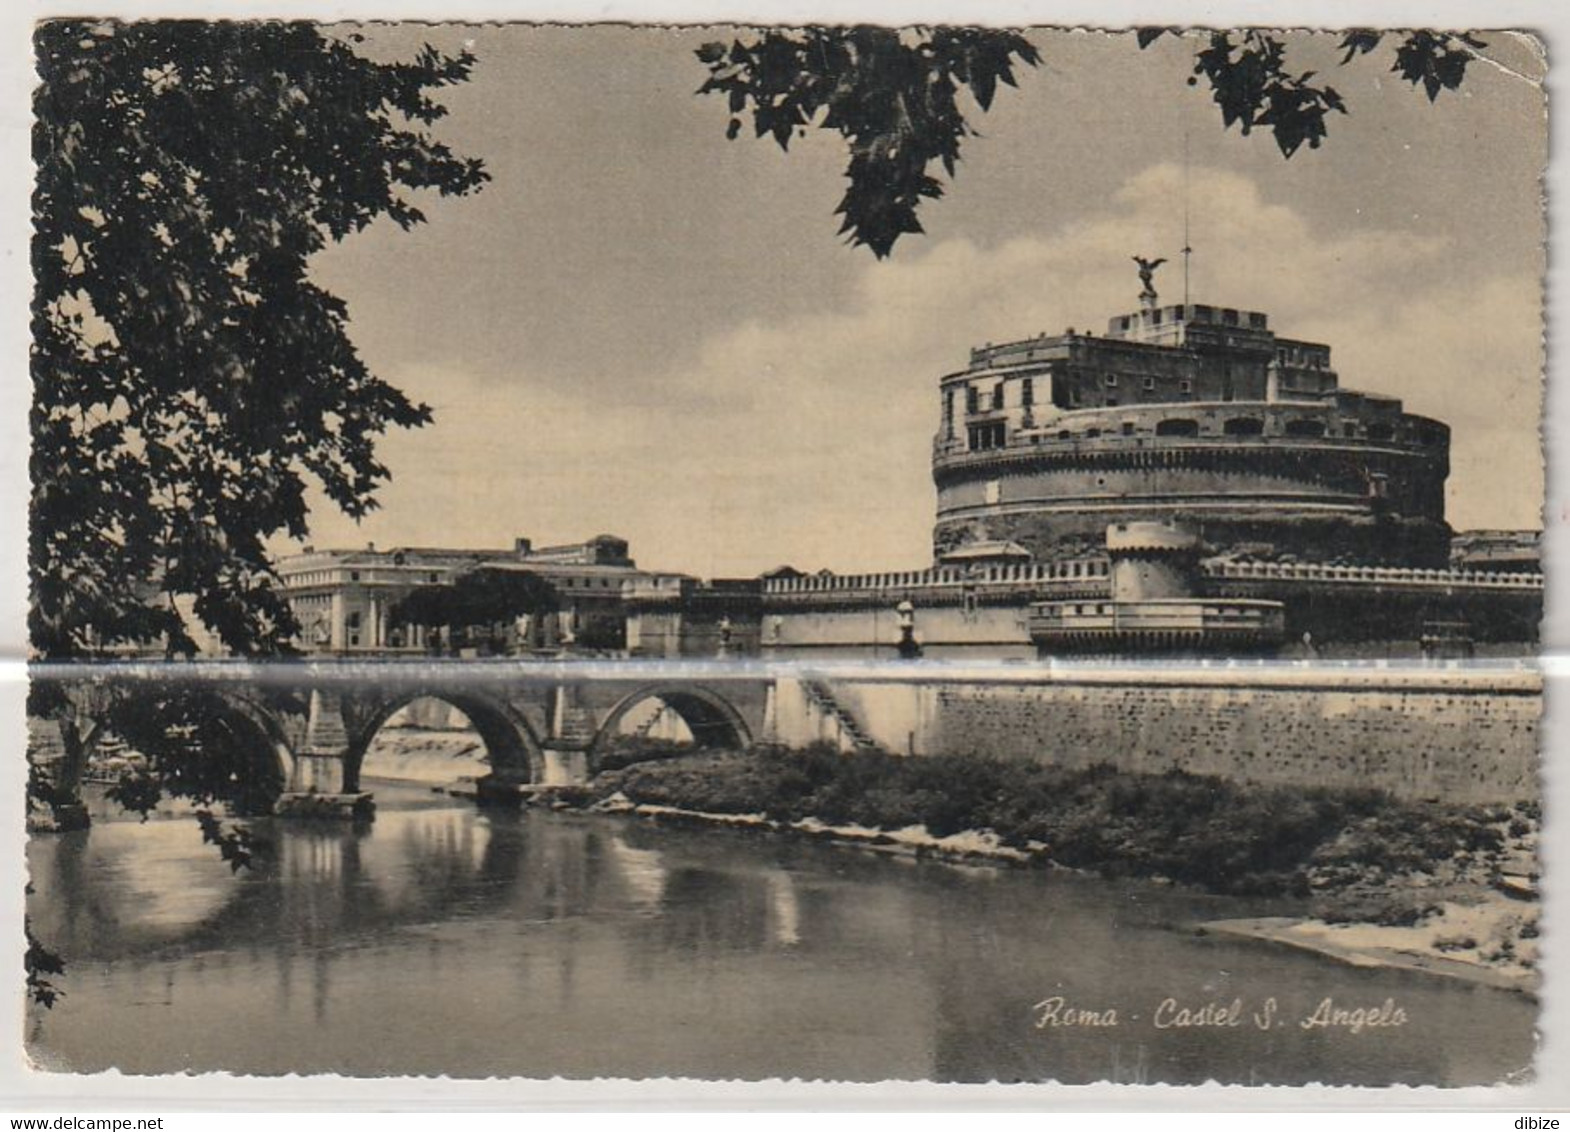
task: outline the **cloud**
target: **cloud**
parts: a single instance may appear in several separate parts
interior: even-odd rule
[[[388,440],[384,452],[397,477],[358,539],[333,519],[318,524],[318,541],[357,541],[507,544],[515,533],[541,540],[569,540],[608,530],[627,536],[643,565],[720,575],[749,573],[782,562],[847,570],[910,568],[927,562],[933,502],[928,463],[940,375],[965,365],[968,346],[1078,327],[1100,330],[1111,315],[1134,309],[1138,285],[1131,254],[1168,256],[1156,280],[1166,300],[1181,298],[1182,172],[1163,164],[1132,177],[1097,214],[1044,237],[1021,237],[991,249],[948,239],[863,268],[853,300],[842,307],[771,324],[749,321],[705,341],[694,364],[639,385],[666,391],[662,400],[606,392],[608,382],[575,394],[521,374],[511,394],[457,369],[386,374],[438,410],[435,426]],[[1536,444],[1541,361],[1538,283],[1532,275],[1470,279],[1447,258],[1449,240],[1353,227],[1318,231],[1292,210],[1262,199],[1254,183],[1234,173],[1196,169],[1188,186],[1205,219],[1192,230],[1194,300],[1266,311],[1279,334],[1330,343],[1344,385],[1406,397],[1412,408],[1447,419],[1456,429],[1452,519],[1458,525],[1531,525],[1541,501],[1542,479]]]

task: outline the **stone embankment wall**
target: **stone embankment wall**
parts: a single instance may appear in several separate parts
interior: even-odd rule
[[[1530,669],[1469,670],[1460,668],[1357,669],[1341,671],[1280,666],[1141,671],[1057,667],[1027,672],[898,680],[843,671],[816,680],[865,738],[897,754],[989,755],[1076,766],[1108,762],[1123,770],[1159,773],[1173,768],[1246,782],[1381,788],[1406,799],[1493,803],[1536,797],[1542,679]],[[795,681],[781,681],[776,693],[774,727],[781,742],[843,741],[844,723],[801,692]]]

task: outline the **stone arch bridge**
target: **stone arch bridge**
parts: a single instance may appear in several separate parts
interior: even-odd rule
[[[579,783],[595,772],[629,714],[652,700],[682,720],[699,746],[741,748],[771,732],[774,680],[767,675],[736,671],[734,666],[587,662],[521,663],[516,660],[343,662],[191,663],[175,678],[168,662],[34,668],[32,679],[61,692],[48,719],[30,719],[30,753],[45,766],[58,810],[74,803],[89,759],[103,734],[110,704],[123,697],[180,694],[181,685],[201,692],[206,709],[220,716],[261,777],[281,784],[278,811],[332,815],[369,815],[373,801],[361,788],[361,769],[375,734],[395,713],[417,699],[434,698],[462,711],[483,742],[491,771],[476,784],[480,801],[515,801],[529,786]]]

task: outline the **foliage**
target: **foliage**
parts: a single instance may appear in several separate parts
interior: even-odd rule
[[[941,197],[943,187],[928,171],[935,160],[953,177],[963,138],[972,132],[957,104],[957,94],[965,88],[984,111],[990,107],[999,82],[1013,86],[1015,60],[1033,66],[1040,60],[1035,47],[1014,32],[946,27],[913,35],[887,28],[863,26],[767,30],[746,41],[706,44],[696,52],[710,73],[699,92],[725,94],[731,114],[727,136],[735,139],[742,127],[741,115],[750,104],[755,136],[771,136],[783,150],[810,126],[837,132],[849,148],[848,187],[836,210],[850,241],[885,257],[901,234],[923,231],[916,215],[920,200]]]
[[[284,652],[295,625],[274,580],[264,541],[277,534],[305,535],[307,476],[350,516],[366,514],[387,471],[374,457],[374,439],[389,426],[419,426],[430,414],[366,370],[346,332],[346,306],[308,278],[309,257],[383,215],[406,228],[424,219],[405,191],[467,194],[487,178],[479,163],[453,155],[428,129],[445,112],[429,93],[467,79],[473,59],[425,49],[413,62],[373,63],[308,23],[72,20],[43,21],[36,31],[34,269],[30,637],[42,658],[76,657],[106,646],[163,642],[171,655],[195,650],[178,598],[235,653]]]
[[[737,138],[749,107],[756,137],[771,136],[784,150],[811,127],[839,133],[849,149],[848,186],[836,212],[852,245],[866,245],[881,259],[902,235],[924,231],[916,215],[922,200],[940,198],[944,188],[929,170],[936,160],[953,179],[963,137],[974,133],[955,97],[966,89],[983,112],[990,108],[999,82],[1014,86],[1015,62],[1036,66],[1042,59],[1034,45],[1017,31],[970,28],[896,30],[869,26],[801,29],[764,29],[729,43],[709,42],[695,52],[710,74],[698,91],[726,96],[730,114],[727,137]],[[1327,134],[1327,116],[1348,111],[1341,94],[1311,71],[1291,72],[1282,35],[1268,30],[1203,32],[1189,85],[1207,82],[1226,129],[1236,124],[1244,135],[1265,127],[1288,159],[1304,145],[1317,149]],[[1402,34],[1390,69],[1433,99],[1462,85],[1468,64],[1486,43],[1468,34],[1418,30]],[[1341,35],[1342,65],[1376,51],[1391,34],[1358,28]],[[1136,32],[1142,50],[1179,29],[1147,28]]]
[[[425,49],[412,62],[375,63],[306,22],[43,21],[35,32],[33,267],[29,635],[37,657],[55,661],[160,642],[171,657],[196,651],[184,606],[235,654],[285,654],[296,625],[277,587],[265,544],[274,535],[304,536],[308,477],[352,517],[366,514],[387,471],[375,458],[374,440],[389,427],[421,425],[430,413],[367,371],[348,336],[345,304],[310,281],[309,257],[384,215],[405,229],[424,220],[409,193],[466,194],[488,179],[479,162],[456,156],[429,133],[445,111],[431,93],[466,79],[474,59]],[[263,811],[280,784],[264,741],[214,694],[178,685],[107,698],[103,721],[150,759],[147,770],[124,778],[111,794],[145,816],[165,794],[195,799],[203,836],[235,870],[248,863],[254,841],[245,827],[224,828],[213,806],[241,815]],[[29,688],[29,712],[57,719],[68,747],[81,748],[61,685],[36,679]],[[57,996],[46,976],[61,973],[60,959],[29,939],[28,990],[46,1006]],[[28,793],[49,805],[65,800],[61,787],[34,767]]]
[[[1327,83],[1315,83],[1316,73],[1309,70],[1296,75],[1287,70],[1285,46],[1278,35],[1258,30],[1209,33],[1207,44],[1195,54],[1193,86],[1203,76],[1208,82],[1226,129],[1236,123],[1245,136],[1256,126],[1269,127],[1284,157],[1289,158],[1305,143],[1317,149],[1327,132],[1326,117],[1331,112],[1348,113],[1341,95]],[[1421,85],[1431,102],[1444,90],[1460,87],[1468,64],[1486,44],[1470,35],[1415,31],[1406,34],[1396,49],[1392,70],[1414,86]],[[1387,34],[1357,28],[1341,35],[1342,65],[1376,50]],[[1145,29],[1139,33],[1139,45],[1146,48],[1169,29]]]
[[[65,992],[61,990],[50,980],[49,976],[64,974],[64,964],[58,955],[45,946],[34,936],[30,925],[24,924],[26,947],[24,955],[27,995],[33,1002],[45,1007],[52,1007]]]
[[[556,589],[549,580],[533,572],[480,568],[459,576],[454,582],[417,587],[393,608],[391,615],[393,622],[431,627],[452,626],[459,627],[484,626],[511,621],[518,617],[556,611],[560,603]]]
[[[111,800],[146,817],[165,796],[189,800],[205,811],[224,806],[238,817],[268,813],[282,786],[282,771],[272,748],[273,737],[207,683],[171,679],[140,687],[114,700],[108,709],[103,725],[146,758],[145,770],[128,772],[109,791]]]
[[[935,837],[988,828],[1014,848],[1040,844],[1055,862],[1113,875],[1160,876],[1225,893],[1306,894],[1311,876],[1352,885],[1376,868],[1390,873],[1417,872],[1462,852],[1489,851],[1501,842],[1486,812],[1472,808],[1403,802],[1375,790],[1255,786],[1175,770],[1157,775],[1122,772],[1105,765],[1077,768],[958,756],[912,758],[875,754],[846,755],[822,746],[800,751],[761,751],[748,754],[705,753],[634,765],[597,777],[593,790],[601,797],[618,790],[632,800],[716,813],[760,813],[784,822],[812,816],[825,822],[891,830],[922,824]]]

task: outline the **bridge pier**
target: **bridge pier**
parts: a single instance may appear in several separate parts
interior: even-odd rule
[[[548,786],[579,785],[586,783],[589,777],[588,751],[580,747],[567,747],[548,744],[542,747],[543,763],[543,784]]]
[[[476,780],[475,798],[479,805],[518,806],[527,795],[542,788],[585,784],[588,780],[588,752],[582,748],[545,745],[541,749],[541,775],[535,779],[524,769],[499,768]]]
[[[294,757],[291,778],[286,790],[276,801],[273,812],[278,816],[370,821],[374,816],[374,796],[358,789],[357,769],[350,766],[349,733],[344,721],[342,696],[337,692],[315,689],[311,691],[309,711],[304,740]]]

